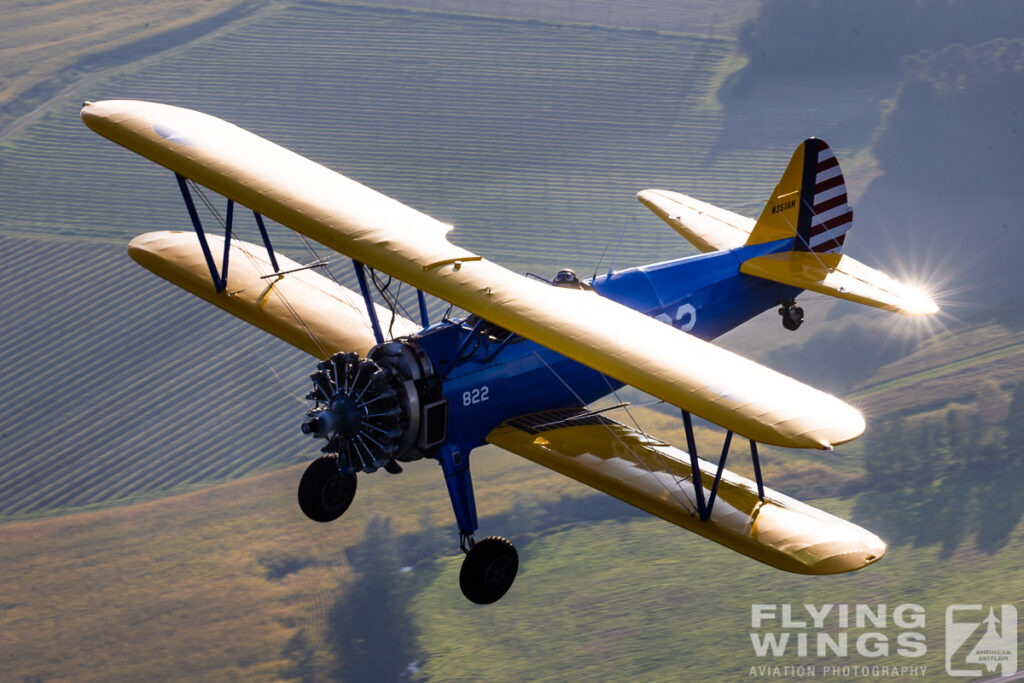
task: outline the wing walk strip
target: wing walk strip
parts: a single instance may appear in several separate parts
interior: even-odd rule
[[[786,447],[828,448],[859,436],[865,427],[862,415],[842,401],[591,292],[554,288],[526,279],[447,241],[446,234],[451,227],[240,128],[201,113],[159,104],[129,101],[86,103],[81,117],[94,131],[347,256],[393,276],[509,330],[750,439]]]
[[[690,496],[696,490],[688,492],[684,485],[685,479],[678,476],[674,477],[674,483],[678,491],[686,501],[687,505],[682,506],[691,513],[700,512],[696,496]],[[637,431],[643,433],[644,431],[641,427],[638,420],[628,408],[623,409]],[[605,377],[605,381],[611,394],[619,401],[619,397],[618,393],[611,384],[609,380]],[[667,464],[663,456],[659,455],[660,464],[667,469]],[[653,471],[648,470],[653,478],[658,479]],[[623,444],[632,454],[632,451],[627,444]],[[622,440],[617,434],[615,438]],[[692,483],[692,471],[690,478]]]

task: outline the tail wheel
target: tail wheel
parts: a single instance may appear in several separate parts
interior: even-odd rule
[[[312,462],[302,476],[298,489],[298,500],[300,508],[312,520],[324,523],[332,521],[341,516],[350,506],[356,493],[357,483],[356,474],[339,470],[337,457],[325,456]]]
[[[503,537],[492,536],[483,539],[473,545],[464,559],[460,574],[460,586],[466,598],[477,604],[490,604],[496,602],[509,590],[516,576],[519,563],[518,553],[512,543]]]
[[[782,305],[778,310],[779,314],[782,318],[783,327],[788,330],[794,331],[800,327],[804,319],[804,312],[802,308],[796,305],[795,301],[792,300]]]

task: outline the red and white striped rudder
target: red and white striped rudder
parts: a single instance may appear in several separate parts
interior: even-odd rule
[[[808,138],[796,149],[787,168],[750,235],[747,244],[757,244],[784,239],[793,239],[793,251],[807,251],[830,253],[841,251],[848,231],[852,224],[853,213],[848,201],[845,181],[834,153],[824,141],[816,138]]]

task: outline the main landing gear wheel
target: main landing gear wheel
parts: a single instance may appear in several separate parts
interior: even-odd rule
[[[517,573],[519,561],[516,549],[508,539],[492,536],[483,539],[472,546],[465,557],[460,574],[460,586],[466,598],[477,604],[490,604],[496,602],[509,590]]]
[[[798,329],[804,320],[804,310],[799,306],[797,306],[795,300],[790,300],[782,305],[778,310],[779,314],[782,318],[783,327],[788,330],[794,331]]]
[[[325,456],[312,462],[302,476],[298,489],[298,500],[300,508],[312,520],[325,523],[335,520],[345,512],[353,501],[357,486],[355,473],[344,473],[339,469],[337,457]]]

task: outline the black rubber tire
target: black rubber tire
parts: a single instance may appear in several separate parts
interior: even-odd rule
[[[353,501],[357,486],[357,479],[354,473],[345,474],[338,469],[336,457],[324,456],[312,462],[303,474],[298,487],[298,498],[299,506],[306,516],[315,521],[324,523],[336,520],[347,510]]]
[[[795,331],[800,327],[804,319],[804,312],[802,308],[798,306],[794,306],[782,312],[780,311],[783,317],[783,326],[788,330]]]
[[[492,604],[501,598],[510,589],[518,570],[519,560],[517,551],[511,542],[503,537],[492,536],[483,539],[475,544],[466,555],[460,573],[460,586],[466,598],[477,604]]]

